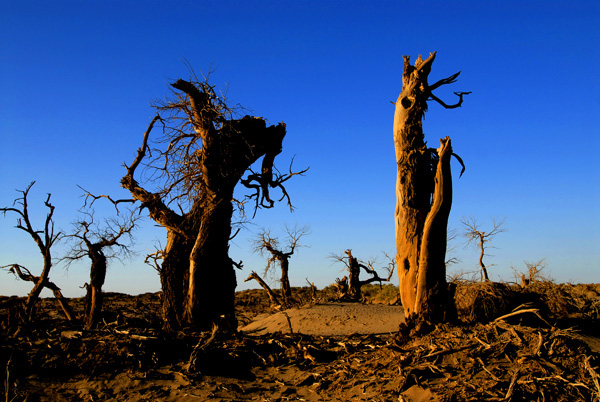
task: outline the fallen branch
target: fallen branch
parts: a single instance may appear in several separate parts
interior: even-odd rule
[[[584,364],[586,369],[590,374],[593,382],[596,387],[597,392],[596,392],[598,397],[600,397],[600,385],[599,376],[591,365],[590,362],[590,358],[589,356],[585,356],[584,360]]]
[[[276,306],[281,304],[280,303],[276,295],[273,291],[255,271],[252,271],[252,272],[248,278],[246,278],[245,282],[247,282],[253,279],[257,281],[262,288],[266,291],[270,299],[272,306]]]
[[[535,308],[529,308],[518,310],[519,306],[516,310],[510,313],[504,315],[497,318],[493,321],[494,323],[505,319],[511,317],[527,313],[532,313],[536,315],[539,319],[543,321],[546,325],[551,326],[539,313],[539,309]]]
[[[60,289],[57,285],[47,279],[43,284],[43,287],[50,289],[53,293],[60,305],[68,321],[74,321],[74,316],[72,310],[69,305],[67,299],[65,299]],[[26,281],[30,281],[37,284],[41,277],[32,275],[30,271],[26,268],[18,264],[14,264],[10,266],[9,271],[18,276],[21,280]]]

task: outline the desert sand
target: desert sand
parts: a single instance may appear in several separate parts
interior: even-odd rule
[[[508,310],[502,311],[494,308],[494,286],[471,284],[464,294],[484,293],[486,316],[460,313],[471,320],[435,326],[420,334],[397,332],[403,316],[401,307],[376,304],[344,303],[320,298],[285,311],[273,311],[265,294],[259,290],[239,292],[237,302],[240,331],[234,336],[186,331],[168,336],[161,331],[159,294],[138,295],[107,294],[103,324],[93,331],[83,331],[80,324],[66,322],[54,299],[40,300],[35,325],[28,332],[16,331],[7,309],[0,309],[0,362],[3,369],[2,394],[8,401],[270,401],[458,401],[541,400],[564,401],[595,400],[600,394],[598,339],[599,334],[600,285],[557,285],[549,284],[528,289],[513,289],[514,304],[501,304]],[[83,299],[71,299],[76,314],[82,314]],[[525,296],[530,300],[537,300],[537,308],[519,305]],[[0,298],[0,305],[7,305],[8,298]]]
[[[263,335],[277,332],[302,334],[320,336],[343,336],[355,334],[391,334],[397,331],[400,323],[404,321],[404,312],[402,307],[377,304],[369,304],[334,302],[311,305],[301,308],[294,308],[272,314],[263,314],[258,316],[249,324],[240,328],[241,331],[250,335]]]

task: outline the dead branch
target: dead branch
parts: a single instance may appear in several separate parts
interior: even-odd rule
[[[252,271],[252,272],[249,277],[245,279],[245,282],[255,279],[259,284],[267,293],[271,302],[271,305],[274,306],[280,305],[279,299],[269,286],[266,283],[255,271]]]
[[[432,93],[429,94],[430,97],[441,105],[445,108],[448,109],[452,109],[456,108],[461,107],[461,106],[463,102],[463,96],[466,95],[471,94],[471,92],[454,92],[455,95],[459,96],[459,100],[456,104],[452,105],[447,104],[439,98]]]
[[[592,378],[592,380],[596,388],[596,393],[600,398],[600,378],[595,369],[591,366],[590,361],[591,356],[585,356],[584,359],[584,365],[587,371],[588,371]]]
[[[144,263],[149,265],[154,268],[157,272],[161,272],[161,266],[158,262],[159,260],[163,260],[164,258],[164,251],[161,249],[157,249],[154,253],[148,254],[145,258]]]
[[[535,308],[520,308],[523,307],[527,307],[523,305],[518,307],[512,312],[501,316],[495,319],[493,322],[497,322],[505,320],[507,318],[523,314],[530,313],[534,314],[547,325],[550,327],[552,326],[540,315],[539,309]]]
[[[78,185],[77,186],[85,193],[82,195],[84,198],[84,203],[83,208],[91,208],[96,201],[103,198],[106,199],[113,204],[118,215],[119,213],[118,204],[123,203],[134,203],[137,201],[134,199],[121,199],[115,200],[110,197],[112,196],[101,194],[103,195],[95,195]],[[91,200],[88,205],[88,199],[92,199]]]
[[[67,299],[63,295],[60,288],[52,282],[46,279],[43,283],[43,287],[50,289],[53,293],[66,317],[69,321],[73,321],[75,318]],[[41,281],[41,277],[32,275],[30,271],[25,267],[18,264],[12,264],[12,265],[0,267],[1,268],[9,268],[9,271],[22,280],[32,282],[36,284]]]
[[[270,198],[270,188],[274,189],[279,188],[283,196],[278,201],[286,200],[287,204],[292,212],[294,208],[291,199],[284,185],[283,184],[294,176],[298,175],[303,176],[310,168],[299,171],[292,171],[293,157],[287,174],[273,173],[273,163],[274,155],[268,158],[266,154],[263,160],[261,173],[256,173],[250,169],[250,174],[239,182],[247,188],[254,190],[254,193],[246,196],[246,199],[255,199],[255,204],[254,217],[259,207],[267,208],[272,208],[275,202]]]

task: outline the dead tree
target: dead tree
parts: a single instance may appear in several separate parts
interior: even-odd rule
[[[16,199],[13,205],[18,205],[18,208],[12,207],[0,208],[0,210],[5,216],[7,212],[15,212],[18,216],[16,228],[25,231],[35,242],[39,250],[43,257],[43,268],[40,276],[33,276],[30,271],[18,264],[2,267],[8,268],[22,280],[34,282],[34,286],[28,295],[25,304],[23,318],[26,323],[31,322],[34,307],[38,300],[42,290],[46,287],[53,291],[59,302],[68,320],[73,320],[73,315],[67,301],[62,295],[59,288],[49,280],[49,274],[53,265],[52,262],[51,247],[61,238],[61,232],[55,233],[54,228],[53,216],[55,208],[50,202],[51,194],[48,194],[44,204],[49,210],[46,216],[43,230],[38,230],[34,229],[30,220],[28,200],[27,198],[30,190],[35,183],[35,181],[28,185],[24,191],[19,191],[23,196]]]
[[[102,225],[98,225],[94,220],[94,210],[82,211],[83,217],[74,223],[75,232],[67,236],[72,240],[72,247],[68,254],[63,258],[68,264],[86,257],[91,260],[90,273],[90,283],[85,285],[86,293],[84,328],[88,330],[93,328],[97,323],[101,315],[103,302],[102,287],[105,281],[108,261],[112,259],[130,255],[131,239],[131,234],[137,219],[134,215],[134,211],[130,211],[120,218],[114,218],[106,219]],[[119,241],[124,238],[128,238],[128,245]]]
[[[381,278],[373,267],[373,263],[369,262],[364,263],[352,255],[352,250],[349,249],[343,252],[346,255],[332,255],[329,257],[335,261],[342,262],[346,267],[349,273],[348,277],[345,277],[340,280],[336,278],[336,285],[339,293],[342,293],[342,297],[352,301],[360,301],[362,298],[362,286],[375,282],[377,282],[381,285],[383,281],[389,281],[393,273],[392,269],[388,266],[388,277],[385,279]],[[372,276],[371,278],[364,280],[360,280],[360,275],[361,269]],[[344,290],[347,294],[343,294]]]
[[[459,98],[458,103],[450,106],[434,95],[433,91],[441,86],[455,82],[460,72],[430,85],[428,79],[436,53],[434,52],[424,61],[420,55],[413,66],[408,56],[404,56],[403,88],[395,104],[394,129],[394,138],[397,166],[395,223],[396,229],[397,267],[399,276],[401,300],[407,317],[415,314],[426,321],[439,321],[444,320],[448,303],[445,263],[447,228],[447,224],[452,202],[452,188],[450,159],[453,154],[449,137],[442,138],[439,149],[429,148],[425,140],[422,125],[422,121],[427,108],[427,102],[432,100],[447,108],[456,108],[461,106],[465,92],[454,92]]]
[[[279,264],[281,271],[281,277],[280,281],[281,287],[281,302],[284,307],[289,307],[292,302],[292,293],[289,278],[289,259],[294,253],[297,247],[303,247],[299,243],[302,237],[309,233],[308,227],[298,227],[290,228],[286,226],[285,229],[287,240],[286,252],[279,246],[280,242],[278,238],[271,235],[270,231],[264,230],[260,233],[254,241],[254,251],[262,255],[266,253],[271,254],[264,272],[265,277],[273,268],[276,262]]]
[[[269,127],[263,118],[246,116],[240,119],[233,118],[236,112],[228,107],[224,98],[218,95],[206,79],[200,80],[193,74],[189,81],[180,79],[172,84],[173,96],[165,101],[155,104],[158,114],[151,122],[143,137],[142,145],[120,184],[148,211],[151,218],[167,230],[167,242],[161,253],[162,260],[160,271],[165,329],[175,329],[185,325],[210,329],[214,323],[234,330],[237,324],[234,313],[234,300],[236,284],[234,265],[228,254],[234,204],[234,190],[238,182],[255,191],[246,198],[255,200],[255,208],[272,208],[275,202],[271,197],[271,189],[279,189],[291,209],[291,200],[283,185],[291,177],[305,172],[291,172],[282,175],[274,169],[274,158],[281,152],[286,130],[284,123]],[[157,122],[161,122],[163,135],[150,147],[150,133]],[[135,178],[136,170],[143,161],[146,166],[147,180],[141,184]],[[261,157],[262,165],[258,174],[250,169]],[[243,200],[235,203],[243,209]],[[248,170],[249,176],[242,178]]]
[[[479,224],[475,218],[468,218],[470,219],[463,218],[461,221],[464,227],[464,232],[463,236],[467,239],[467,245],[474,244],[478,247],[480,252],[479,261],[479,265],[481,269],[481,282],[488,282],[489,278],[486,266],[483,261],[485,250],[490,246],[486,246],[496,234],[506,231],[502,227],[504,223],[504,220],[498,221],[497,219],[493,219],[493,228],[488,232],[482,231]]]

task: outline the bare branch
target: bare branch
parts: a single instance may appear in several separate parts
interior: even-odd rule
[[[288,174],[273,173],[273,168],[272,161],[265,156],[263,163],[262,173],[258,174],[251,170],[247,178],[240,181],[241,184],[250,189],[254,189],[254,193],[245,197],[248,199],[255,199],[255,206],[254,217],[259,207],[268,209],[274,207],[274,202],[270,197],[270,188],[276,188],[280,189],[282,196],[279,201],[286,199],[291,212],[294,209],[288,192],[283,184],[294,176],[298,175],[303,176],[310,168],[294,172],[292,168],[294,157],[290,163]]]
[[[459,96],[459,100],[456,104],[452,105],[448,105],[443,101],[432,93],[429,94],[430,98],[434,100],[447,109],[452,109],[456,108],[461,107],[461,106],[463,102],[463,96],[466,95],[473,93],[471,92],[454,92],[455,95]]]
[[[431,92],[432,91],[443,85],[451,84],[456,82],[457,81],[457,77],[461,74],[461,71],[460,71],[456,73],[447,78],[443,79],[442,79],[431,85],[430,84],[428,88]]]
[[[95,202],[99,199],[104,198],[111,202],[114,206],[117,213],[119,213],[118,204],[123,203],[134,203],[138,200],[132,199],[122,199],[114,200],[108,195],[95,195],[78,185],[77,186],[85,193],[81,196],[84,197],[84,203],[83,208],[91,208]],[[90,198],[92,199],[87,205]]]
[[[136,158],[133,162],[127,169],[127,176],[133,178],[134,173],[138,166],[146,155],[146,151],[148,147],[148,139],[150,134],[157,120],[162,120],[158,112],[157,115],[153,118],[144,134],[143,138],[142,147],[138,149]]]
[[[157,262],[160,260],[164,260],[164,250],[162,249],[157,249],[154,253],[148,254],[145,258],[144,263],[145,263],[153,267],[157,272],[161,272],[162,268],[160,264]]]

